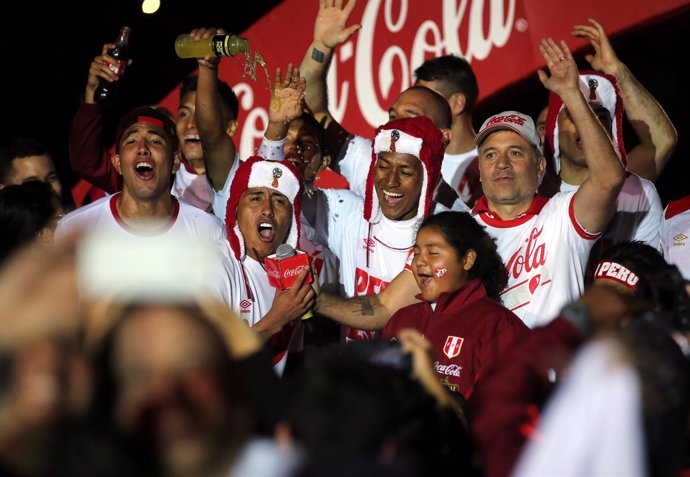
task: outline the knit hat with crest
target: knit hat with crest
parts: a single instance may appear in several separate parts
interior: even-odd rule
[[[603,107],[608,111],[611,119],[611,136],[614,149],[624,168],[628,162],[622,136],[623,101],[616,80],[613,76],[593,71],[581,71],[579,75],[579,85],[583,94],[592,107]],[[552,158],[556,173],[560,173],[561,167],[558,122],[558,118],[564,107],[563,100],[557,95],[550,92],[548,111],[545,125],[546,129],[545,142],[548,147],[545,147],[545,154],[547,158]]]
[[[382,215],[378,197],[375,190],[374,173],[379,152],[393,152],[409,154],[418,158],[423,166],[423,181],[417,214],[417,218],[425,218],[430,212],[434,193],[440,181],[442,164],[446,145],[443,135],[435,124],[428,117],[419,117],[395,119],[390,121],[377,129],[372,149],[372,158],[367,179],[364,208],[364,218],[371,222],[378,222]]]
[[[299,240],[300,228],[300,217],[303,188],[301,174],[292,164],[286,161],[269,161],[257,156],[252,156],[239,165],[231,185],[226,211],[226,228],[227,238],[237,259],[242,260],[246,254],[244,238],[239,228],[237,220],[237,210],[242,193],[251,188],[266,188],[275,190],[286,196],[292,205],[293,211],[292,223],[285,243],[289,244],[296,248]]]

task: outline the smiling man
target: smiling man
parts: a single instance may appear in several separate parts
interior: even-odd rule
[[[508,284],[501,297],[504,305],[531,327],[548,322],[555,317],[562,306],[578,297],[584,287],[584,274],[587,258],[594,242],[606,228],[616,209],[616,199],[624,181],[624,173],[611,141],[579,88],[577,67],[566,44],[556,45],[552,39],[543,39],[539,48],[552,76],[539,70],[539,79],[546,88],[561,98],[580,134],[583,152],[590,174],[576,192],[560,193],[550,199],[536,194],[537,185],[544,172],[545,164],[537,131],[531,118],[515,111],[506,111],[488,118],[482,126],[476,138],[479,154],[479,165],[484,195],[473,208],[472,215],[496,239],[499,252],[508,272]],[[339,300],[331,295],[321,294],[317,301],[317,311],[343,324],[373,330],[382,328],[395,311],[414,302],[420,290],[411,274],[403,270],[380,295],[374,296],[375,290],[358,300]]]
[[[341,264],[340,279],[343,294],[350,297],[379,293],[403,268],[412,248],[418,224],[438,207],[432,198],[441,178],[441,169],[446,142],[438,128],[428,117],[420,116],[412,118],[395,119],[377,129],[366,180],[364,199],[349,190],[322,190],[328,205],[322,212],[325,216],[312,221],[317,224],[327,224],[326,245],[339,259]],[[369,333],[352,329],[345,331],[349,339],[367,339],[373,337]]]

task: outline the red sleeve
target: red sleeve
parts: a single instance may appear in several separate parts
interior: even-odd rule
[[[495,365],[478,383],[470,402],[470,412],[472,432],[480,451],[486,477],[506,477],[510,474],[537,417],[539,407],[549,395],[552,386],[547,375],[550,368],[559,369],[561,364],[567,361],[573,351],[580,343],[580,337],[576,328],[565,319],[559,317],[544,326],[531,331],[497,361]]]
[[[121,190],[121,179],[111,162],[109,153],[103,144],[102,133],[102,109],[100,105],[94,104],[87,104],[82,100],[72,122],[69,140],[69,154],[70,164],[74,172],[94,185],[111,194]]]

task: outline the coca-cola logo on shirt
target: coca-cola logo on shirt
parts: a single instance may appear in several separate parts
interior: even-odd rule
[[[455,364],[441,364],[438,360],[434,364],[434,368],[437,373],[448,376],[460,377],[461,375],[462,366]]]
[[[539,241],[543,228],[544,227],[532,229],[524,245],[514,252],[508,261],[506,265],[507,272],[509,276],[509,280],[518,278],[524,273],[528,274],[538,269],[544,265],[546,258],[547,252],[545,248],[545,243]]]

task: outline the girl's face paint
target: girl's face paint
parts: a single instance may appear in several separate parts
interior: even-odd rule
[[[437,302],[441,292],[454,292],[469,281],[468,272],[463,268],[462,258],[458,256],[453,246],[448,243],[442,231],[436,227],[425,227],[418,232],[414,249],[414,256],[411,268],[425,301],[432,302]]]

